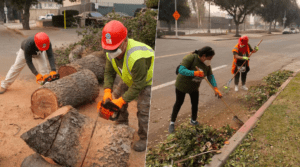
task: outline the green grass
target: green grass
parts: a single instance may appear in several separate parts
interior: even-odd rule
[[[225,166],[227,167],[234,166],[272,166],[300,166],[300,95],[300,74],[298,74],[289,84],[285,89],[276,99],[273,103],[265,112],[256,126],[247,136],[241,144],[231,155]]]

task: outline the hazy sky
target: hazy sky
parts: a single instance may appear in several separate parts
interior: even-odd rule
[[[214,15],[214,13],[223,13],[227,14],[227,12],[225,11],[220,10],[220,7],[212,5],[210,7],[211,15]],[[254,17],[250,17],[250,24],[253,24],[254,20]],[[208,3],[205,3],[205,8],[208,9],[209,5]],[[300,8],[300,0],[296,0],[299,6]]]

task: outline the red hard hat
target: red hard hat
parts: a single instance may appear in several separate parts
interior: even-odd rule
[[[121,22],[114,20],[112,20],[105,25],[102,31],[102,45],[103,49],[108,50],[114,50],[118,48],[122,42],[126,39],[127,35],[127,29]]]
[[[37,33],[34,37],[34,40],[37,47],[40,51],[45,51],[49,49],[50,44],[50,40],[47,34],[43,32],[41,32]]]
[[[244,45],[247,45],[249,40],[250,39],[246,36],[243,36],[239,38],[239,44],[242,45],[240,44]]]

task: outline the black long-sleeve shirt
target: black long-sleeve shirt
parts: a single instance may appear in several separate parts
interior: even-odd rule
[[[34,41],[34,37],[29,37],[23,41],[21,45],[21,49],[24,51],[25,57],[26,62],[28,66],[34,75],[37,75],[38,73],[32,62],[32,55],[37,55],[38,51],[39,53],[40,51],[36,46]],[[46,50],[46,52],[48,57],[49,63],[51,67],[51,71],[56,71],[55,62],[55,60],[53,54],[51,42],[48,50]]]

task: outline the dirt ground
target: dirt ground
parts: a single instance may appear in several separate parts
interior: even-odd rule
[[[240,127],[238,123],[232,119],[235,114],[241,121],[246,122],[256,111],[250,111],[244,107],[243,100],[244,96],[248,92],[240,89],[239,87],[239,92],[235,92],[234,89],[233,83],[231,83],[231,87],[229,92],[227,93],[222,92],[224,101],[227,103],[234,113],[231,112],[221,100],[216,98],[212,101],[204,105],[200,105],[198,108],[198,117],[197,119],[200,124],[204,124],[209,125],[217,129],[228,124],[233,128],[237,129]],[[167,137],[169,133],[168,131],[169,121],[162,124],[160,129],[159,129],[153,134],[149,134],[149,140],[152,142],[148,142],[148,148],[153,147],[159,142],[164,141]],[[190,120],[191,113],[187,115],[183,115],[179,113],[176,121],[175,128],[176,131],[176,126],[185,121]],[[253,86],[262,82],[260,81],[255,81],[251,82],[247,82],[247,87]],[[169,113],[161,113],[163,117],[170,117]],[[191,103],[186,100],[185,103]],[[201,97],[201,91],[200,94]],[[154,123],[156,122],[151,122]]]
[[[31,95],[36,89],[40,87],[34,80],[16,80],[10,88],[5,93],[0,95],[0,163],[0,167],[19,167],[24,159],[28,156],[35,152],[19,137],[24,133],[37,125],[43,121],[42,119],[34,119],[30,108],[31,104]],[[103,93],[103,89],[100,87],[100,93],[95,103],[90,104],[82,106],[76,109],[81,113],[92,118],[98,117],[96,110],[98,101],[102,100]],[[138,121],[136,115],[137,110],[135,100],[129,104],[128,112],[129,110],[129,126],[135,129],[134,141],[139,140],[137,133],[138,129]],[[145,160],[145,152],[136,152],[132,149],[129,162],[129,167],[137,167],[144,166]],[[111,125],[113,121],[108,121],[102,119],[100,120]],[[0,80],[2,80],[5,78],[1,75]]]

